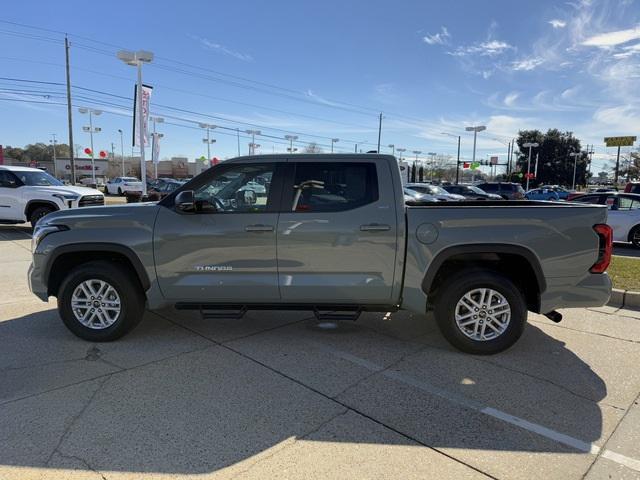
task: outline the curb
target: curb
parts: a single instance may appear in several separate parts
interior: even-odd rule
[[[634,310],[640,310],[640,292],[631,291],[618,289],[612,289],[611,296],[607,305],[614,307],[620,308],[624,308]]]

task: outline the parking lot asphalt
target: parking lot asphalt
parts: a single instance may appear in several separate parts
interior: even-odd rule
[[[363,315],[357,322],[340,324],[336,330],[322,330],[307,312],[250,312],[242,320],[202,320],[196,315],[173,311],[147,312],[139,328],[117,342],[96,344],[80,340],[67,331],[57,316],[55,299],[43,304],[29,293],[25,277],[30,258],[29,228],[0,226],[0,479],[63,478],[113,479],[206,478],[550,478],[568,479],[640,478],[640,312],[603,308],[565,310],[562,324],[531,313],[524,336],[512,349],[489,358],[462,354],[448,346],[430,318],[403,313]]]

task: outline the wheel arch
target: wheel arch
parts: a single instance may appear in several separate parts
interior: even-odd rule
[[[28,221],[31,215],[35,209],[43,206],[52,207],[54,211],[60,210],[60,207],[54,202],[50,200],[35,199],[29,200],[25,206],[24,213]]]
[[[92,243],[72,244],[59,246],[52,251],[44,271],[44,277],[47,281],[48,295],[57,296],[59,287],[63,280],[66,273],[77,266],[95,260],[104,260],[116,263],[129,270],[138,282],[143,291],[147,291],[150,287],[150,281],[142,262],[134,251],[128,247],[116,244],[96,242]]]
[[[422,289],[428,297],[437,295],[439,285],[445,277],[468,268],[487,268],[509,276],[521,289],[525,295],[528,309],[538,313],[540,309],[540,296],[546,289],[546,281],[538,258],[533,251],[523,246],[504,244],[471,244],[452,246],[444,249],[431,261],[422,281]]]

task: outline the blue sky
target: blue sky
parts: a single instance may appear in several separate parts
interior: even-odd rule
[[[237,155],[235,128],[261,130],[261,152],[284,151],[284,134],[297,134],[300,140],[329,144],[332,137],[340,138],[335,149],[352,152],[357,141],[365,151],[376,147],[378,112],[384,112],[382,143],[427,152],[455,154],[455,140],[441,133],[462,134],[462,157],[471,157],[472,138],[463,127],[480,123],[488,127],[479,137],[478,156],[507,153],[505,144],[521,129],[555,127],[574,132],[583,142],[595,144],[596,162],[602,164],[614,151],[604,149],[602,137],[640,134],[640,3],[636,1],[592,1],[570,2],[457,1],[439,2],[412,1],[234,2],[180,2],[169,8],[162,2],[11,2],[4,5],[2,20],[51,30],[41,30],[0,22],[0,56],[2,77],[54,83],[50,84],[0,80],[0,144],[16,145],[49,140],[54,132],[62,142],[67,140],[66,107],[47,103],[64,102],[64,53],[61,31],[70,33],[74,103],[104,110],[94,123],[103,129],[96,137],[96,150],[120,146],[118,128],[125,130],[125,152],[130,151],[131,126],[130,111],[135,72],[114,57],[119,47],[152,50],[157,59],[144,70],[144,82],[154,86],[151,112],[166,119],[161,157],[184,155],[194,159],[207,152],[197,122],[216,124],[212,154],[222,158]],[[88,135],[81,130],[87,119],[75,113],[74,142],[87,147]],[[243,135],[240,148],[244,155],[249,140]]]

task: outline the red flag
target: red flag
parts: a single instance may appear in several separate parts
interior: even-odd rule
[[[466,169],[470,168],[470,162],[463,162],[463,168]]]

